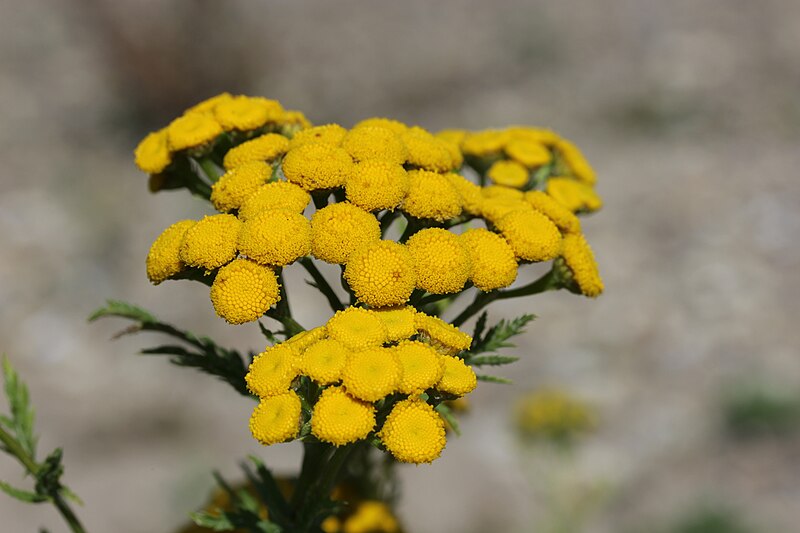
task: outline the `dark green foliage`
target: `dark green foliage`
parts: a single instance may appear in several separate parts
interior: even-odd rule
[[[516,346],[508,340],[524,332],[527,324],[536,318],[534,314],[526,314],[511,320],[502,319],[486,331],[486,325],[488,316],[487,312],[483,312],[478,318],[473,335],[473,339],[470,349],[462,354],[465,362],[473,367],[490,366],[501,366],[518,361],[520,357],[496,355],[480,355],[480,354],[492,352],[505,348]],[[511,380],[499,376],[477,374],[477,378],[481,381],[504,384],[512,384]]]
[[[21,448],[31,459],[35,461],[36,438],[33,433],[34,417],[34,412],[31,406],[27,387],[21,380],[8,359],[4,357],[3,364],[4,384],[5,392],[9,405],[11,417],[0,416],[0,426],[5,426],[15,437]],[[0,449],[6,451],[0,443]]]
[[[782,392],[761,387],[751,387],[738,388],[729,393],[723,402],[723,413],[726,430],[732,435],[741,438],[752,438],[770,435],[780,436],[795,432],[800,428],[800,395]]]

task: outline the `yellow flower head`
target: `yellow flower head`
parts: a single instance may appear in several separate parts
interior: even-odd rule
[[[341,379],[341,374],[346,362],[349,351],[346,346],[342,343],[333,339],[323,339],[308,347],[303,353],[300,365],[300,370],[302,374],[306,375],[321,385],[326,385],[337,382]]]
[[[342,311],[338,311],[327,323],[327,329],[329,337],[342,343],[351,350],[361,350],[372,347],[378,347],[387,341],[387,328],[375,312],[362,308],[350,307]]]
[[[181,243],[187,231],[197,223],[193,220],[183,220],[173,224],[162,232],[152,245],[146,259],[146,269],[148,278],[153,284],[157,284],[181,272],[185,266],[180,257],[180,251]]]
[[[250,365],[246,378],[248,389],[259,397],[267,397],[285,393],[290,387],[292,382],[298,374],[298,357],[296,352],[290,347],[278,344],[258,354]]]
[[[489,198],[485,198],[481,206],[481,216],[486,220],[496,225],[498,221],[508,214],[514,211],[532,211],[532,207],[521,198],[517,199],[506,196],[497,196]]]
[[[314,213],[311,219],[312,235],[312,254],[317,258],[328,263],[339,264],[346,263],[355,250],[370,243],[379,241],[381,236],[379,224],[375,216],[354,205],[347,202],[341,202],[327,206]]]
[[[298,435],[300,426],[301,402],[296,392],[290,390],[281,394],[262,399],[254,411],[250,421],[250,430],[255,439],[266,446],[286,441],[294,438]]]
[[[355,125],[353,129],[364,127],[379,127],[387,129],[398,135],[402,135],[408,128],[408,126],[399,121],[392,119],[377,117],[373,117],[361,121]]]
[[[429,132],[419,127],[415,126],[408,129],[400,136],[407,149],[408,153],[408,163],[417,167],[436,172],[446,172],[453,169],[453,157],[449,148],[446,142],[436,138]]]
[[[521,398],[516,407],[516,419],[519,429],[525,434],[532,437],[544,437],[554,439],[568,439],[593,428],[595,422],[591,409],[581,401],[562,391],[551,389],[547,389],[527,394]]]
[[[469,253],[456,234],[442,228],[428,228],[417,232],[408,239],[407,247],[414,261],[417,275],[417,287],[433,294],[445,294],[458,292],[462,289],[469,278],[472,266]]]
[[[496,221],[495,225],[505,238],[518,258],[529,261],[546,261],[558,257],[561,246],[561,234],[553,222],[543,214],[528,207],[529,208],[512,211]]]
[[[454,357],[443,357],[444,365],[444,371],[440,381],[435,385],[437,390],[458,396],[462,396],[471,392],[477,387],[477,379],[476,375],[470,366],[466,365],[462,359]]]
[[[216,209],[222,212],[229,212],[239,208],[244,200],[268,181],[272,173],[272,167],[263,161],[251,161],[226,172],[213,186],[210,199]]]
[[[481,187],[465,178],[459,174],[449,172],[446,176],[448,180],[454,187],[460,196],[463,209],[466,213],[473,215],[481,215],[481,207],[484,199]]]
[[[437,317],[431,316],[418,312],[415,317],[415,323],[417,330],[424,332],[429,338],[432,346],[443,353],[450,355],[458,353],[469,348],[472,342],[471,336],[462,332],[456,327],[444,321]]]
[[[260,213],[267,210],[282,209],[298,213],[302,213],[312,198],[305,190],[294,184],[282,181],[268,183],[260,187],[243,201],[238,212],[239,220],[246,221],[253,218]]]
[[[488,230],[481,228],[475,228],[467,231],[459,237],[470,255],[472,264],[471,282],[481,291],[489,291],[510,286],[516,278],[518,267],[513,249],[502,237]]]
[[[481,157],[501,152],[510,138],[507,131],[503,130],[490,130],[468,133],[464,138],[461,144],[461,148],[464,154]]]
[[[150,133],[139,143],[134,152],[136,166],[144,172],[152,174],[158,174],[167,168],[172,160],[168,144],[167,132],[165,128],[156,132]]]
[[[396,403],[378,435],[386,447],[398,461],[412,463],[429,463],[439,457],[446,444],[445,425],[440,415],[428,404],[417,398],[409,399]]]
[[[383,307],[403,304],[408,300],[416,285],[416,274],[413,260],[408,250],[404,245],[389,241],[382,240],[362,247],[353,253],[347,262],[344,274],[345,278],[358,300],[370,306],[377,307]]]
[[[507,129],[511,141],[523,140],[529,143],[536,143],[544,145],[546,147],[553,147],[561,140],[560,136],[551,130],[544,128],[538,128],[527,126],[512,126]]]
[[[211,270],[219,267],[231,261],[236,257],[237,249],[237,240],[241,223],[234,215],[226,214],[217,214],[219,215],[206,216],[187,231],[182,242],[180,250],[180,258],[187,265]]]
[[[405,146],[398,135],[386,127],[366,126],[360,126],[350,130],[342,140],[342,147],[357,162],[375,159],[401,165],[407,161],[408,153]]]
[[[168,145],[171,151],[176,151],[199,146],[209,143],[222,133],[222,128],[218,122],[210,115],[203,113],[188,113],[172,121],[166,128]]]
[[[279,132],[283,135],[291,138],[300,131],[312,127],[312,123],[307,118],[304,113],[298,110],[285,110],[278,122],[280,126]]]
[[[259,97],[250,97],[241,95],[232,97],[217,104],[214,108],[214,116],[226,131],[231,130],[251,130],[259,128],[269,122],[277,122],[283,115],[284,111],[279,102]]]
[[[441,380],[444,370],[444,357],[429,345],[416,341],[402,341],[394,350],[401,367],[401,378],[398,390],[402,393],[407,394],[419,393],[435,385]]]
[[[548,149],[542,144],[537,142],[533,142],[523,139],[516,139],[510,141],[505,148],[505,153],[516,162],[528,168],[534,168],[548,163],[552,160],[552,155]]]
[[[389,341],[394,342],[406,339],[416,334],[416,329],[414,321],[416,311],[413,307],[407,306],[391,307],[380,309],[375,309],[374,311],[387,327]]]
[[[435,137],[444,141],[446,147],[450,153],[453,169],[457,169],[462,166],[464,157],[460,147],[462,141],[467,133],[465,130],[458,130],[453,129],[449,130],[443,130],[435,134]]]
[[[375,425],[375,409],[373,405],[354,398],[341,387],[330,387],[323,391],[314,408],[311,420],[311,428],[312,434],[322,441],[339,446],[351,443],[366,438]]]
[[[345,184],[347,199],[355,205],[367,211],[372,211],[386,209],[392,210],[400,204],[408,192],[409,186],[409,179],[406,171],[402,165],[379,160],[366,160],[356,165],[352,174],[347,177]]]
[[[547,194],[541,191],[529,191],[525,193],[525,199],[535,210],[540,212],[550,218],[563,233],[579,233],[581,230],[580,220],[568,209]]]
[[[436,137],[452,143],[459,146],[468,134],[467,130],[459,129],[446,129],[435,133]]]
[[[563,240],[563,245],[562,256],[567,266],[572,272],[574,281],[578,286],[582,294],[591,297],[597,297],[603,292],[604,288],[603,282],[598,271],[598,267],[591,249],[585,238],[581,233],[566,235]]]
[[[510,200],[524,200],[524,193],[517,189],[508,186],[498,185],[488,185],[490,186],[483,187],[481,191],[483,196],[488,199],[500,198]]]
[[[398,533],[400,530],[397,521],[392,514],[390,509],[385,502],[374,500],[367,500],[359,502],[354,513],[345,521],[344,526],[343,533]]]
[[[397,391],[401,377],[401,370],[393,349],[377,347],[379,348],[370,348],[350,355],[342,373],[342,382],[348,393],[359,399],[370,402],[374,402]]]
[[[257,215],[243,223],[239,237],[239,249],[241,253],[262,264],[280,266],[288,265],[299,258],[309,254],[311,250],[311,229],[310,222],[303,215],[287,210],[277,209],[263,211]]]
[[[530,175],[528,169],[521,164],[515,161],[503,160],[498,160],[487,170],[487,175],[492,182],[499,185],[516,188],[522,188],[528,183]]]
[[[557,150],[559,151],[564,162],[570,170],[575,178],[588,185],[594,185],[596,182],[596,174],[586,158],[577,146],[571,142],[565,139],[561,139],[556,145]]]
[[[220,269],[217,274],[211,287],[210,296],[214,308],[217,314],[231,324],[240,324],[257,320],[262,317],[264,313],[280,300],[279,287],[275,273],[269,268],[246,259],[240,259],[234,260]]]
[[[186,110],[184,114],[195,113],[213,113],[214,108],[219,104],[232,98],[233,98],[231,94],[227,92],[222,93],[204,100]]]
[[[282,163],[282,168],[287,180],[300,186],[307,191],[322,189],[328,189],[342,186],[353,170],[353,163],[349,155],[341,148],[329,144],[319,143],[306,143],[290,150],[286,155]]]
[[[323,326],[304,331],[303,331],[293,336],[282,343],[283,345],[292,348],[296,353],[301,353],[313,344],[325,338],[327,334],[327,329]]]
[[[409,190],[401,208],[407,213],[417,218],[426,219],[431,219],[441,222],[457,216],[462,212],[461,197],[456,188],[445,175],[425,170],[408,171],[410,182]]]
[[[265,161],[269,162],[273,161],[285,153],[289,147],[289,141],[285,136],[274,133],[268,133],[245,142],[229,150],[225,155],[223,161],[223,165],[225,169],[229,170],[253,161]]]
[[[590,212],[598,210],[602,207],[602,200],[597,194],[591,186],[585,183],[568,178],[562,177],[555,177],[548,180],[546,188],[546,192],[559,203],[568,209],[573,212]]]
[[[335,146],[339,145],[347,132],[347,130],[338,124],[327,124],[325,125],[315,126],[298,132],[293,136],[290,142],[290,148],[292,149],[304,144],[313,143],[320,143]]]

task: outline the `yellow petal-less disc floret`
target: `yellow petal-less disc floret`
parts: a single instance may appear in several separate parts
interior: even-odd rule
[[[408,174],[402,165],[379,160],[367,160],[355,165],[353,173],[345,180],[345,188],[347,199],[355,205],[367,211],[373,211],[385,209],[392,210],[399,205],[408,192],[409,186]]]
[[[379,241],[362,247],[352,254],[346,265],[344,274],[345,278],[358,300],[370,306],[377,307],[383,307],[403,304],[408,300],[416,285],[416,274],[413,260],[408,250],[404,245],[389,241]]]
[[[407,149],[398,135],[386,127],[366,126],[360,126],[350,130],[342,140],[342,148],[357,162],[376,159],[396,164],[402,164],[406,162],[408,155]]]
[[[235,96],[217,104],[214,108],[214,116],[220,124],[226,131],[233,130],[251,130],[259,128],[269,122],[276,122],[282,118],[284,111],[279,102],[260,97]]]
[[[477,387],[477,377],[471,367],[464,363],[462,359],[454,357],[443,357],[444,365],[444,371],[440,381],[435,385],[437,390],[458,396],[462,396],[471,392]]]
[[[293,336],[282,343],[285,346],[289,347],[298,353],[301,353],[313,344],[325,338],[327,334],[326,326],[321,326],[298,333]]]
[[[375,426],[375,409],[373,405],[359,400],[351,396],[341,387],[330,387],[325,390],[315,404],[311,420],[311,431],[314,436],[323,441],[339,446],[351,443],[365,438]]]
[[[581,229],[580,221],[574,213],[555,200],[547,194],[541,191],[529,191],[525,193],[525,200],[536,210],[542,213],[552,220],[563,233],[579,233]]]
[[[572,212],[590,212],[598,210],[602,207],[602,199],[597,194],[591,186],[585,183],[568,178],[562,177],[555,177],[549,179],[546,186],[546,192],[558,202]]]
[[[402,135],[408,128],[407,125],[399,121],[392,119],[380,117],[372,117],[358,122],[354,127],[354,129],[362,127],[379,127],[387,129],[398,135]]]
[[[299,359],[296,352],[290,347],[278,344],[257,355],[249,366],[249,370],[246,376],[246,382],[249,390],[261,398],[281,394],[287,391],[298,374],[298,367]]]
[[[278,266],[288,265],[299,258],[309,254],[311,250],[311,229],[310,222],[303,215],[287,210],[279,209],[265,210],[243,223],[239,237],[239,250],[243,254],[262,264]]]
[[[317,258],[328,263],[339,264],[346,263],[354,251],[370,243],[379,241],[381,236],[379,224],[375,216],[348,202],[340,202],[326,207],[316,212],[311,218],[312,236],[312,254]]]
[[[429,463],[439,457],[446,444],[445,425],[440,415],[427,403],[417,398],[409,399],[396,403],[378,435],[386,447],[398,461],[412,463]]]
[[[393,349],[380,348],[370,348],[350,355],[342,373],[342,382],[348,393],[359,399],[370,402],[375,402],[396,391],[399,385],[401,377],[401,370]]]
[[[561,246],[561,234],[553,222],[543,214],[528,207],[529,208],[512,211],[501,218],[494,224],[509,244],[518,258],[529,261],[547,261],[558,256]]]
[[[470,255],[472,264],[471,281],[480,291],[489,291],[510,286],[516,279],[518,268],[514,252],[508,243],[499,235],[483,228],[475,228],[465,232],[460,237]]]
[[[213,185],[210,199],[217,211],[226,212],[238,209],[246,198],[255,192],[268,181],[272,173],[272,167],[263,161],[251,161],[228,171]]]
[[[188,113],[172,121],[166,128],[168,145],[171,151],[177,151],[204,145],[214,140],[223,130],[219,123],[210,115],[203,113]]]
[[[527,126],[510,126],[507,130],[510,136],[510,141],[523,140],[532,143],[539,143],[549,148],[555,146],[561,139],[559,135],[550,129],[544,128],[539,128]]]
[[[226,214],[217,214],[219,215],[206,216],[187,231],[182,242],[180,252],[180,258],[186,265],[211,270],[219,267],[231,261],[236,257],[237,249],[237,240],[241,223],[234,215]]]
[[[416,341],[403,341],[396,346],[394,350],[401,367],[401,379],[398,391],[405,394],[419,393],[435,385],[441,380],[444,370],[444,357],[429,345]]]
[[[445,141],[436,138],[430,133],[422,128],[415,126],[408,129],[400,136],[407,149],[408,153],[407,162],[417,167],[436,172],[446,172],[452,170],[454,162],[450,151]]]
[[[173,224],[162,232],[152,245],[146,259],[146,269],[148,278],[153,284],[157,284],[181,272],[186,267],[180,257],[180,249],[182,241],[187,231],[197,223],[193,220],[183,220]]]
[[[349,350],[343,343],[333,339],[323,339],[308,347],[303,353],[300,363],[300,372],[321,385],[327,385],[339,381],[348,356]]]
[[[388,341],[394,342],[406,339],[416,334],[416,327],[414,321],[416,310],[410,306],[402,306],[398,307],[391,307],[373,310],[386,326],[388,333]]]
[[[264,313],[280,300],[279,287],[275,273],[269,268],[246,259],[239,258],[234,260],[220,269],[215,278],[210,291],[210,297],[214,308],[217,314],[231,324],[240,324],[257,320],[262,317]]]
[[[492,182],[499,185],[516,188],[522,188],[528,183],[530,175],[528,169],[524,166],[516,161],[502,160],[498,160],[487,170],[487,175]]]
[[[471,336],[462,332],[456,327],[436,317],[419,312],[415,315],[415,324],[417,329],[423,332],[429,337],[431,345],[439,351],[448,355],[453,355],[469,348],[472,342]]]
[[[481,215],[481,207],[484,199],[481,187],[465,178],[459,174],[455,173],[448,173],[446,176],[448,180],[454,187],[460,196],[463,209],[466,213],[473,215]]]
[[[469,253],[456,234],[442,228],[428,228],[417,232],[409,238],[406,245],[414,261],[417,275],[417,281],[416,286],[433,294],[446,294],[458,292],[462,289],[469,278],[471,270],[471,263]]]
[[[564,237],[562,255],[567,266],[571,270],[574,280],[580,289],[581,293],[590,297],[597,297],[603,292],[604,288],[603,282],[600,276],[597,264],[591,249],[583,234],[569,234]]]
[[[295,438],[299,432],[301,409],[301,402],[296,392],[290,390],[281,394],[262,399],[254,411],[250,420],[250,430],[255,439],[266,446],[286,441]]]
[[[408,172],[410,183],[409,191],[402,205],[402,210],[414,217],[422,219],[431,219],[441,222],[457,216],[462,212],[461,197],[455,187],[445,175],[425,170],[414,170]]]
[[[282,168],[287,180],[300,186],[307,191],[322,189],[328,189],[342,186],[353,170],[353,163],[348,153],[341,148],[329,144],[319,143],[307,143],[289,150],[282,162]]]
[[[171,154],[169,149],[166,128],[149,134],[138,144],[134,152],[135,158],[135,163],[141,171],[151,174],[156,174],[161,172],[166,169],[172,161]]]
[[[253,161],[265,161],[269,162],[273,161],[285,153],[289,147],[289,141],[285,136],[274,133],[268,133],[245,142],[229,150],[224,156],[223,163],[224,168],[229,170]]]
[[[338,124],[327,124],[325,125],[315,126],[298,132],[293,136],[290,142],[290,148],[292,149],[301,145],[311,143],[319,143],[337,146],[339,145],[347,132],[347,130]]]
[[[573,143],[565,139],[560,139],[556,146],[557,149],[560,153],[563,160],[566,165],[577,179],[588,185],[594,185],[596,182],[596,175],[593,169],[578,147]]]
[[[224,92],[202,101],[187,109],[183,114],[196,113],[213,113],[214,108],[219,104],[232,98],[231,94],[227,92]]]
[[[238,212],[239,220],[246,221],[267,210],[276,209],[282,209],[298,213],[302,213],[311,199],[310,195],[297,185],[284,181],[270,182],[260,187],[243,201]]]
[[[327,330],[329,337],[342,343],[352,350],[362,350],[367,348],[380,346],[387,341],[387,329],[383,322],[375,312],[362,308],[350,307],[342,311],[338,311],[327,323]]]
[[[471,132],[466,135],[461,143],[461,148],[464,154],[481,157],[501,152],[507,143],[510,137],[509,133],[505,130],[485,130],[477,132]]]
[[[527,211],[532,211],[532,207],[521,198],[517,199],[506,196],[494,196],[496,197],[485,198],[481,206],[481,216],[486,220],[496,225],[498,221],[511,212],[520,210]]]
[[[552,159],[552,155],[548,149],[542,144],[537,142],[533,142],[523,139],[513,139],[505,146],[505,153],[513,160],[528,168],[534,168],[549,163]]]

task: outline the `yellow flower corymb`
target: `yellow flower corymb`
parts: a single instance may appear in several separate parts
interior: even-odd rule
[[[459,239],[457,235],[445,229],[437,228],[428,228],[420,231],[411,236],[407,242],[408,249],[414,261],[417,275],[417,287],[433,294],[445,294],[458,292],[463,288],[469,277],[471,270],[471,263],[469,253]]]
[[[248,389],[260,397],[265,397],[277,395],[287,391],[298,372],[298,357],[295,351],[290,347],[279,344],[269,348],[255,357],[250,365],[246,378]]]
[[[197,223],[193,220],[183,220],[173,224],[163,231],[152,244],[146,259],[146,269],[148,278],[153,284],[157,284],[181,272],[186,267],[180,257],[180,249],[182,241],[187,231]]]
[[[314,407],[311,422],[311,428],[312,434],[322,441],[339,446],[351,443],[365,438],[374,427],[375,423],[375,409],[371,404],[358,400],[350,395],[341,387],[330,387],[323,392]]]
[[[371,347],[378,347],[387,341],[387,329],[383,322],[375,312],[362,308],[350,307],[342,311],[338,311],[327,323],[327,331],[330,337],[340,342],[352,350],[360,350]]]
[[[410,398],[396,404],[391,411],[378,435],[386,447],[398,461],[412,463],[429,463],[439,457],[446,444],[445,429],[444,423],[441,417],[430,405],[419,399]]]
[[[263,211],[254,217],[243,223],[239,237],[239,249],[241,253],[260,263],[268,265],[281,266],[287,265],[311,252],[311,229],[310,222],[302,215],[285,209],[272,209]]]
[[[346,265],[344,276],[353,292],[359,301],[375,307],[382,307],[403,304],[408,300],[416,285],[416,276],[413,259],[405,246],[392,241],[386,241],[382,240],[362,247],[352,254]]]
[[[339,381],[349,352],[348,348],[342,343],[333,339],[322,339],[310,346],[303,352],[300,364],[300,370],[302,374],[306,375],[321,385],[327,385]]]
[[[561,244],[561,235],[558,229],[550,219],[538,211],[529,208],[512,211],[501,218],[494,224],[506,239],[518,258],[529,261],[546,261],[554,258],[559,255]]]
[[[290,150],[283,159],[282,168],[287,180],[298,185],[308,191],[333,188],[343,186],[347,177],[353,172],[353,163],[349,155],[341,148],[329,144],[319,143],[306,143]]]
[[[276,159],[287,151],[289,147],[289,140],[282,135],[274,133],[268,133],[245,142],[229,150],[225,155],[223,161],[224,168],[229,170],[237,167],[252,161],[265,161],[270,162]]]
[[[379,348],[370,348],[350,355],[342,373],[342,382],[347,391],[355,397],[368,402],[374,402],[396,391],[400,383],[401,369],[393,349],[377,347]]]
[[[270,308],[280,300],[279,287],[275,273],[269,268],[246,259],[237,259],[221,268],[217,274],[211,287],[210,296],[214,308],[217,314],[231,324],[240,324],[257,320],[263,316]]]
[[[389,163],[402,164],[406,162],[408,155],[407,149],[397,134],[385,127],[367,126],[359,126],[350,130],[344,137],[342,141],[342,148],[357,162],[369,160],[381,160]]]
[[[399,205],[409,190],[409,180],[407,172],[402,165],[381,160],[368,160],[355,165],[354,170],[345,182],[345,188],[347,199],[355,205],[367,211],[372,211],[386,209],[392,210]]]
[[[444,370],[443,356],[430,346],[418,341],[402,341],[394,349],[402,370],[400,384],[398,389],[400,393],[408,394],[419,393],[437,384],[442,377]]]
[[[316,212],[311,218],[312,236],[312,254],[317,258],[329,263],[339,264],[346,263],[354,251],[363,246],[380,240],[380,226],[375,216],[348,202],[340,202],[326,207]]]
[[[460,237],[470,255],[472,264],[471,281],[480,291],[489,291],[506,287],[512,284],[516,278],[518,267],[513,249],[502,237],[488,230],[481,228],[475,228],[465,232]]]
[[[462,359],[454,357],[444,357],[444,371],[441,379],[436,386],[437,390],[458,396],[462,396],[471,392],[477,387],[477,378],[471,367],[464,363]]]
[[[171,151],[177,151],[204,145],[214,140],[223,130],[219,123],[212,116],[202,113],[189,113],[176,119],[166,127],[168,145]]]
[[[556,146],[562,157],[565,163],[575,177],[579,180],[589,185],[594,185],[596,182],[596,175],[593,169],[578,147],[573,143],[565,139],[560,139]]]
[[[297,394],[293,391],[286,391],[284,393],[266,398],[262,398],[259,404],[255,409],[250,420],[250,430],[255,439],[266,446],[292,439],[298,435],[300,423],[301,402]]]
[[[181,260],[187,265],[210,270],[217,268],[229,262],[235,258],[237,251],[237,238],[242,223],[234,216],[229,214],[219,214],[205,217],[194,225],[187,231],[181,244],[180,255]]]
[[[401,208],[411,216],[422,219],[431,219],[441,222],[457,216],[462,212],[461,198],[456,188],[445,175],[425,170],[408,171],[410,184],[408,193]]]
[[[243,201],[237,215],[242,221],[246,221],[254,217],[263,211],[274,209],[283,209],[297,213],[302,213],[312,198],[305,190],[294,184],[282,181],[268,183],[260,187]]]
[[[228,171],[213,185],[210,199],[217,211],[228,212],[239,208],[245,199],[256,191],[269,180],[272,173],[272,167],[263,161],[251,161]]]
[[[144,172],[155,174],[162,172],[171,162],[171,154],[168,146],[166,130],[160,130],[149,134],[138,144],[134,152],[136,165]]]
[[[603,292],[604,288],[603,282],[598,271],[598,267],[591,249],[583,234],[571,234],[564,237],[562,256],[566,264],[572,272],[574,280],[578,286],[582,294],[591,297],[597,297]]]

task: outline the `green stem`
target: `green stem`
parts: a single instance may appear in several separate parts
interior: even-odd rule
[[[340,473],[342,467],[351,453],[355,448],[354,444],[344,446],[336,447],[330,458],[322,468],[322,472],[316,471],[319,474],[317,483],[309,489],[308,497],[301,509],[299,516],[301,519],[300,526],[300,531],[305,532],[311,531],[315,524],[314,523],[318,518],[318,508],[321,503],[328,499]]]
[[[393,222],[397,217],[399,215],[399,211],[395,210],[396,211],[387,211],[380,219],[380,226],[381,236],[384,237],[387,231]]]
[[[287,339],[301,332],[305,331],[305,328],[301,325],[293,318],[289,304],[288,296],[283,279],[282,272],[278,272],[278,281],[280,289],[280,299],[274,309],[270,309],[266,313],[267,316],[276,320],[282,324],[284,328],[284,334]]]
[[[220,170],[210,157],[204,157],[196,161],[200,166],[208,179],[212,184],[218,181],[221,175],[219,170]]]
[[[70,507],[60,494],[56,493],[53,497],[53,503],[59,511],[64,519],[70,527],[71,530],[75,533],[85,533],[85,530],[77,517]]]
[[[319,289],[327,299],[331,308],[334,312],[344,309],[344,306],[326,279],[318,269],[311,258],[306,257],[300,260],[301,265],[304,267],[311,276]]]

